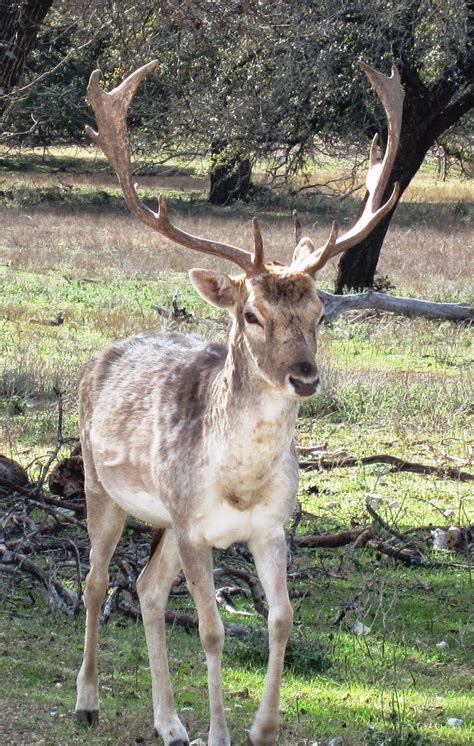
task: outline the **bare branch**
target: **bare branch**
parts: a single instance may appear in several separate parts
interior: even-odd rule
[[[394,472],[406,471],[426,475],[434,475],[444,479],[452,479],[460,481],[474,481],[474,474],[470,473],[457,468],[432,466],[415,462],[410,462],[398,457],[388,454],[377,454],[379,455],[366,456],[362,457],[352,456],[348,457],[344,456],[338,459],[331,461],[323,458],[315,460],[305,461],[300,461],[300,469],[304,471],[308,471],[320,469],[331,469],[347,467],[353,467],[363,464],[383,463],[391,465]]]
[[[389,295],[373,291],[357,294],[337,295],[318,289],[318,296],[325,305],[326,321],[332,321],[345,312],[360,309],[370,309],[390,312],[411,317],[422,317],[432,319],[441,319],[455,321],[469,321],[474,320],[474,308],[466,304],[442,303],[418,299]]]

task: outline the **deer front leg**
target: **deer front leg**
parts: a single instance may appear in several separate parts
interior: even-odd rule
[[[94,488],[88,487],[86,482],[88,522],[88,529],[91,543],[90,560],[90,570],[86,579],[84,597],[86,609],[86,626],[83,662],[77,678],[76,718],[80,724],[93,725],[98,722],[99,703],[98,684],[97,652],[101,607],[109,580],[108,570],[109,564],[125,523],[126,515],[96,483]]]
[[[222,688],[221,665],[221,658],[224,641],[224,627],[218,611],[215,596],[213,572],[212,552],[210,548],[198,548],[183,540],[178,540],[181,561],[190,593],[196,605],[199,619],[199,632],[202,646],[205,652],[208,672],[208,680],[210,715],[210,726],[208,740],[208,746],[230,746],[230,739],[225,718]]]
[[[265,593],[269,608],[268,623],[269,645],[269,657],[263,697],[249,733],[249,743],[253,746],[271,746],[276,743],[279,721],[280,688],[286,645],[293,625],[293,611],[289,600],[287,586],[287,549],[283,527],[277,536],[266,537],[250,543],[249,547],[254,557],[257,571]]]
[[[154,725],[157,735],[161,735],[166,746],[188,746],[189,742],[186,731],[176,712],[171,686],[166,645],[165,612],[170,588],[178,573],[181,565],[173,530],[165,530],[159,543],[137,581],[137,590],[139,597],[149,656],[153,695]]]

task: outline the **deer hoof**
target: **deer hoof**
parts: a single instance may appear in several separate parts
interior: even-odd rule
[[[76,710],[76,720],[80,725],[89,727],[97,725],[99,721],[99,714],[98,710]]]
[[[180,739],[176,739],[170,742],[169,741],[169,746],[189,746],[189,741],[187,740]],[[157,737],[161,737],[159,733],[155,727],[154,731],[154,735]]]

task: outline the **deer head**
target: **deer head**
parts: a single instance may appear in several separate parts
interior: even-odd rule
[[[290,267],[264,260],[263,242],[258,224],[254,218],[254,252],[249,252],[235,246],[197,237],[182,230],[170,222],[165,200],[161,195],[157,214],[139,199],[132,177],[126,119],[128,107],[140,83],[158,64],[153,61],[135,71],[110,93],[103,92],[99,84],[100,70],[92,72],[86,98],[94,110],[99,129],[86,128],[87,133],[103,151],[119,179],[128,207],[141,221],[178,244],[198,251],[215,255],[237,264],[244,273],[234,277],[210,270],[194,269],[190,272],[191,282],[203,298],[211,304],[228,310],[234,318],[234,338],[246,352],[255,374],[264,382],[290,398],[300,399],[314,394],[320,385],[315,360],[318,327],[324,315],[323,305],[315,292],[314,277],[330,258],[345,251],[365,238],[396,203],[400,189],[396,183],[389,199],[383,204],[383,197],[393,165],[399,140],[404,95],[397,70],[393,69],[390,78],[361,63],[363,69],[384,106],[388,123],[388,142],[382,163],[377,158],[377,136],[372,142],[369,171],[366,180],[368,196],[363,212],[353,227],[340,237],[335,223],[325,245],[317,248],[309,237],[299,237]]]

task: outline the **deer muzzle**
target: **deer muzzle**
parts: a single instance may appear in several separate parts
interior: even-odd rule
[[[287,379],[290,389],[293,389],[295,395],[302,398],[310,397],[318,392],[320,387],[320,380],[318,371],[316,366],[313,362],[307,361],[301,361],[292,365],[287,375]]]

